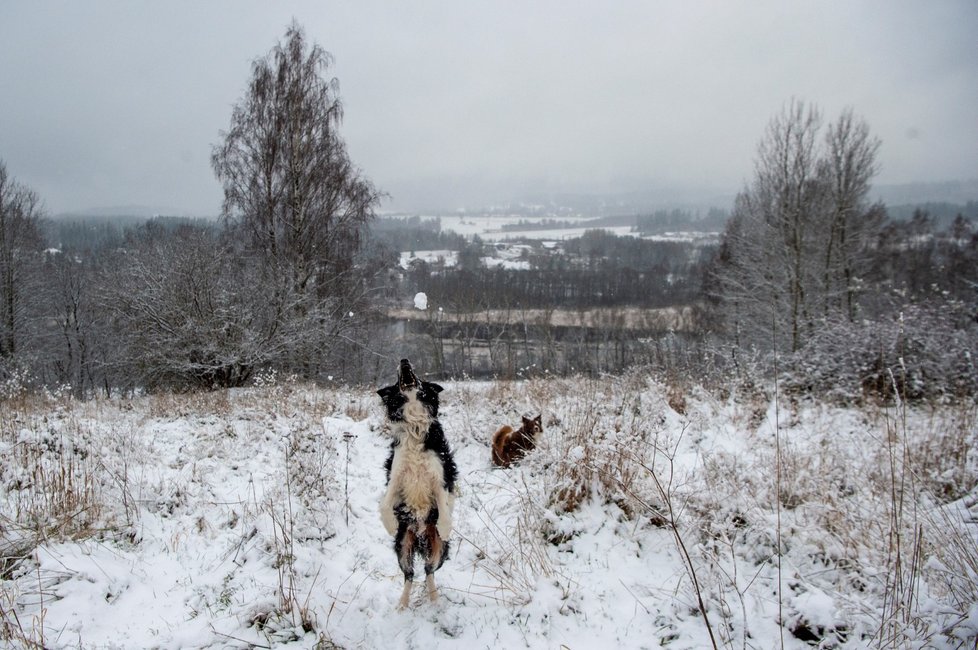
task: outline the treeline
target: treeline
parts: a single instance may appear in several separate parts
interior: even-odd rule
[[[364,252],[351,259],[346,269],[324,270],[302,291],[287,274],[269,273],[268,262],[248,246],[235,229],[209,222],[150,219],[138,227],[127,226],[121,240],[114,236],[94,242],[58,248],[38,235],[30,250],[18,249],[14,301],[4,290],[4,322],[0,332],[5,342],[0,357],[0,385],[61,387],[78,396],[163,388],[176,390],[244,385],[258,369],[315,379],[333,376],[360,377],[364,351],[357,342],[369,336],[368,281],[391,262]]]
[[[672,231],[681,231],[694,230],[712,232],[722,231],[730,214],[726,211],[716,208],[710,208],[705,214],[681,209],[661,210],[645,215],[639,215],[636,219],[635,230],[642,234],[657,234]]]
[[[978,319],[978,219],[965,217],[962,212],[944,226],[924,210],[918,209],[909,220],[887,220],[880,228],[867,270],[867,281],[873,289],[865,298],[876,297],[866,301],[865,312],[873,316],[891,309],[895,300],[912,303],[955,301],[976,308],[974,315]]]
[[[550,251],[538,245],[525,248],[531,270],[490,269],[481,261],[489,246],[477,239],[466,243],[467,259],[459,268],[434,268],[418,260],[407,272],[398,271],[396,249],[367,236],[350,262],[345,289],[322,278],[314,300],[305,303],[292,293],[294,311],[275,295],[289,286],[272,280],[258,251],[249,250],[238,229],[219,222],[156,217],[142,223],[124,222],[118,229],[76,224],[69,230],[93,236],[52,239],[59,225],[40,218],[29,250],[18,248],[20,296],[12,327],[4,327],[0,380],[68,387],[76,395],[159,388],[203,388],[246,383],[258,369],[316,379],[369,380],[386,370],[383,357],[410,352],[425,355],[428,371],[456,376],[514,376],[536,372],[615,372],[644,362],[702,376],[724,364],[723,345],[734,338],[725,325],[698,314],[694,329],[647,341],[648,330],[633,330],[624,320],[630,307],[657,308],[704,304],[723,250],[679,242],[658,242],[591,231]],[[899,381],[908,397],[941,383],[954,392],[967,394],[974,372],[961,350],[978,317],[978,228],[962,215],[943,229],[922,210],[909,220],[893,220],[874,209],[871,235],[863,239],[857,316],[853,321],[819,318],[812,336],[782,368],[786,387],[852,396],[853,390],[887,391],[888,369],[903,359],[908,377]],[[427,292],[430,305],[472,314],[442,323],[422,338],[391,336],[382,318],[371,316],[377,306],[404,301],[419,290]],[[582,309],[602,307],[607,316],[585,327],[520,325],[519,309]],[[511,310],[510,320],[490,327],[478,314],[489,310]],[[387,230],[399,242],[396,227]]]
[[[90,253],[122,247],[136,232],[147,224],[172,232],[187,225],[205,229],[218,229],[220,224],[214,220],[199,218],[171,216],[155,216],[150,218],[134,216],[68,216],[42,220],[39,225],[44,238],[52,249],[67,250],[77,253]]]
[[[920,204],[910,204],[891,206],[886,207],[888,214],[891,219],[908,221],[912,219],[919,213],[926,214],[930,220],[942,228],[948,226],[959,216],[978,222],[978,201],[967,201],[964,205],[947,202],[928,202]]]
[[[580,268],[513,270],[500,268],[464,269],[432,274],[426,273],[424,268],[416,268],[408,276],[409,291],[424,291],[433,303],[458,310],[513,307],[534,308],[571,308],[633,306],[653,308],[687,303],[699,296],[698,278],[683,277],[670,281],[666,275],[608,266],[590,270]]]
[[[411,216],[409,217],[383,217],[375,219],[370,225],[368,231],[368,239],[396,251],[441,250],[460,250],[467,245],[465,237],[453,231],[445,231],[441,229],[441,221],[438,217],[426,218]]]
[[[501,225],[501,230],[505,232],[516,232],[538,230],[568,229],[581,226],[580,222],[550,218],[546,218],[539,220],[533,220],[521,219],[515,223],[509,223]]]
[[[687,242],[663,242],[616,236],[600,230],[586,232],[584,236],[564,241],[554,250],[543,250],[538,243],[527,257],[531,266],[530,270],[489,267],[479,261],[485,246],[477,241],[475,252],[471,245],[463,250],[458,269],[435,269],[422,261],[415,262],[406,274],[404,296],[423,290],[434,303],[457,309],[506,308],[573,308],[627,306],[652,308],[693,303],[699,299],[702,274],[711,254],[710,248]]]

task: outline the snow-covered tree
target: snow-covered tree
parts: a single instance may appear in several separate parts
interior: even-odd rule
[[[61,386],[70,385],[74,396],[81,398],[92,394],[99,385],[108,351],[116,345],[116,339],[106,327],[105,312],[96,301],[100,283],[111,285],[116,278],[105,278],[94,259],[85,259],[71,252],[53,251],[45,254],[39,266],[40,276],[33,284],[31,317],[34,324],[29,335],[36,375],[46,384]]]
[[[286,323],[277,317],[281,306],[264,299],[258,267],[242,258],[235,258],[213,230],[185,225],[172,233],[149,224],[133,236],[125,252],[119,256],[113,282],[104,288],[103,304],[112,314],[120,350],[113,360],[118,382],[153,387],[205,387],[242,385],[256,368],[278,363],[288,347],[295,344],[296,331],[286,331]]]
[[[710,289],[726,322],[739,343],[774,342],[793,351],[799,349],[812,334],[820,320],[840,316],[854,319],[862,250],[881,219],[881,212],[866,205],[869,182],[875,172],[878,141],[869,134],[868,127],[847,109],[821,139],[822,118],[818,109],[793,99],[770,123],[759,145],[753,181],[738,195],[710,279]]]
[[[254,60],[247,94],[233,107],[230,127],[212,153],[213,168],[224,189],[224,215],[250,253],[257,254],[266,273],[286,276],[297,293],[322,299],[342,291],[342,286],[348,283],[362,228],[368,223],[381,196],[350,159],[339,129],[343,113],[336,79],[329,77],[333,57],[318,45],[308,45],[303,30],[294,22],[288,29],[283,40],[264,57]]]
[[[830,125],[826,136],[822,175],[827,185],[829,200],[828,207],[831,211],[828,239],[825,245],[825,273],[823,291],[825,302],[825,315],[830,316],[835,301],[837,309],[844,311],[850,321],[854,320],[859,276],[865,271],[867,243],[876,233],[884,217],[882,206],[867,207],[866,200],[872,178],[879,169],[875,159],[881,142],[871,135],[867,124],[854,116],[852,109],[846,109],[834,124]]]
[[[10,177],[4,161],[0,160],[0,361],[11,358],[18,353],[24,326],[24,312],[26,307],[25,282],[33,263],[32,259],[42,246],[42,239],[39,228],[40,208],[40,199],[34,191]]]

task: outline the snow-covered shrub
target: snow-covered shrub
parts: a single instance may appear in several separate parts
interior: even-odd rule
[[[35,431],[23,429],[14,445],[4,445],[0,457],[3,462],[2,478],[6,489],[6,503],[3,508],[4,515],[9,517],[9,523],[18,528],[30,538],[70,538],[90,534],[99,523],[103,507],[101,494],[103,479],[99,472],[99,464],[92,459],[87,449],[77,447],[65,437],[54,431]]]
[[[291,431],[287,439],[286,466],[291,496],[295,501],[295,511],[298,539],[325,539],[334,534],[332,514],[339,509],[335,499],[341,482],[337,478],[337,447],[332,437],[325,435],[319,426]]]
[[[922,569],[922,574],[929,587],[929,599],[921,604],[921,609],[943,620],[947,624],[940,631],[951,638],[962,640],[962,647],[968,647],[965,642],[970,639],[972,645],[978,641],[978,540],[969,528],[974,526],[975,512],[978,501],[978,490],[974,490],[969,494],[955,502],[934,510],[928,516],[928,532],[931,537],[929,548],[932,552]]]
[[[633,392],[625,391],[624,396],[614,394],[614,385],[602,380],[578,379],[575,383],[579,391],[582,387],[585,391],[556,412],[562,434],[557,440],[555,466],[550,469],[550,505],[558,513],[572,513],[590,499],[616,504],[628,518],[635,514],[633,495],[638,491],[636,480],[643,472],[641,465],[646,451],[652,449],[653,441],[663,422],[643,409],[641,379],[632,377],[637,386]],[[660,407],[667,407],[662,395]]]
[[[26,397],[32,389],[33,380],[29,370],[16,364],[9,363],[0,358],[0,403],[8,402]]]
[[[278,382],[277,371],[273,368],[263,368],[254,373],[251,380],[252,385],[257,388],[272,388],[276,386]]]
[[[926,424],[926,430],[918,435],[911,436],[907,442],[907,455],[912,461],[915,473],[921,489],[937,502],[946,503],[962,498],[975,488],[975,478],[978,474],[978,404],[972,401],[963,402],[933,413]],[[899,410],[892,415],[894,420],[901,416]]]
[[[550,541],[559,524],[558,518],[548,504],[546,487],[540,479],[551,461],[537,454],[528,456],[519,464],[520,480],[513,482],[502,472],[492,473],[494,486],[504,497],[500,503],[483,504],[479,517],[486,526],[485,535],[465,540],[477,550],[480,568],[492,579],[494,596],[503,601],[523,606],[532,601],[542,584],[557,585],[568,596],[568,580],[552,557]],[[511,517],[516,525],[503,528],[497,522]]]
[[[810,393],[842,403],[854,403],[866,398],[914,400],[938,398],[952,398],[978,395],[978,328],[962,303],[948,301],[938,305],[911,305],[894,316],[873,321],[822,323],[806,347],[784,360],[782,382],[787,391],[799,393]]]

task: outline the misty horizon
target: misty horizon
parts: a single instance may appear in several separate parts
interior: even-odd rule
[[[416,215],[421,216],[436,216],[463,213],[486,214],[498,211],[528,212],[530,208],[539,206],[574,210],[577,215],[583,217],[635,215],[663,210],[680,210],[703,214],[712,209],[730,211],[738,190],[726,194],[693,188],[664,188],[601,193],[548,191],[528,189],[523,195],[504,198],[489,198],[466,205],[392,208],[386,200],[377,211],[378,216]],[[897,185],[874,185],[870,192],[871,199],[892,207],[944,203],[963,206],[978,199],[978,178],[929,183],[909,183]],[[211,219],[221,217],[220,205],[210,212],[192,212],[173,206],[159,205],[130,204],[92,206],[46,214],[51,218],[124,217],[150,218],[156,216],[168,216]]]

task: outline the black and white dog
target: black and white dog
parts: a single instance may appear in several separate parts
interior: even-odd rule
[[[402,610],[408,605],[414,574],[414,556],[419,555],[424,560],[427,592],[432,603],[438,599],[433,574],[448,557],[457,472],[455,461],[438,418],[439,394],[443,389],[438,384],[418,380],[408,359],[401,359],[397,383],[377,391],[386,407],[386,414],[394,439],[386,462],[387,490],[380,507],[382,521],[388,533],[395,536],[394,547],[405,581],[399,606]]]

